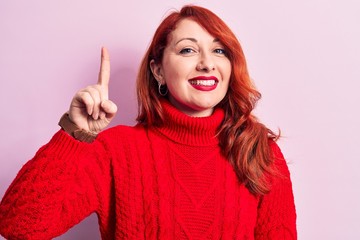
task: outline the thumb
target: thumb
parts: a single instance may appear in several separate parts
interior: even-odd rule
[[[101,104],[102,111],[103,110],[106,114],[106,118],[110,121],[115,117],[117,110],[117,105],[113,102],[110,100],[104,100]]]

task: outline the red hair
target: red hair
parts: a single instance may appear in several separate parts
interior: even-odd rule
[[[137,92],[139,109],[137,121],[145,126],[160,125],[163,123],[163,117],[161,105],[159,100],[162,96],[158,93],[158,86],[150,68],[150,61],[153,60],[157,63],[161,63],[164,50],[167,44],[169,34],[176,28],[178,22],[187,17],[196,22],[209,32],[209,34],[218,39],[224,46],[232,66],[232,70],[227,94],[217,107],[224,109],[225,115],[222,125],[218,130],[218,136],[222,152],[233,166],[240,182],[244,184],[253,194],[264,194],[270,190],[269,182],[266,177],[272,173],[271,166],[273,162],[269,145],[269,140],[278,138],[275,134],[258,121],[252,114],[257,101],[261,98],[261,94],[256,90],[250,78],[247,68],[245,57],[239,42],[234,34],[226,24],[216,15],[207,9],[198,6],[186,5],[178,12],[173,12],[162,21],[155,33],[152,41],[141,63],[137,79]]]

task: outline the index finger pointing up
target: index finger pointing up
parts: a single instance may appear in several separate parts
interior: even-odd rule
[[[98,80],[98,84],[102,86],[108,87],[110,78],[110,60],[108,50],[104,47],[102,47],[101,56],[101,62],[99,76]]]

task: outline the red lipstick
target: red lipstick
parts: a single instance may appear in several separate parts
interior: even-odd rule
[[[215,89],[216,88],[219,81],[218,80],[215,76],[198,76],[188,80],[192,87],[193,87],[198,90],[203,91],[211,91]]]

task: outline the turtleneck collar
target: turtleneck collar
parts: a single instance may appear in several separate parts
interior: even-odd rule
[[[216,136],[216,132],[224,118],[224,112],[221,108],[216,108],[211,116],[207,117],[192,117],[185,114],[173,106],[170,102],[166,100],[162,100],[161,102],[165,119],[164,124],[160,127],[155,128],[161,133],[171,140],[178,143],[188,145],[201,146],[218,145],[218,139]]]

